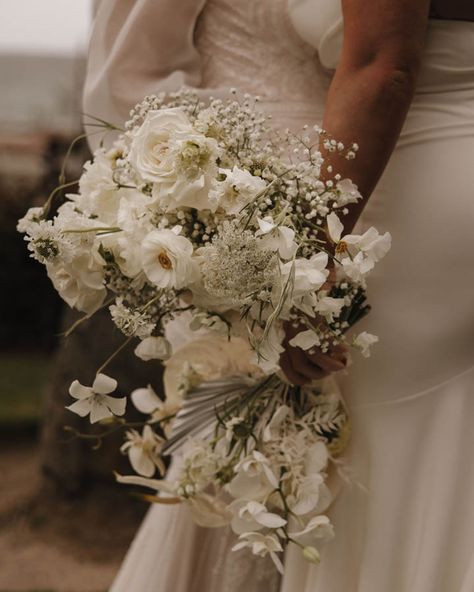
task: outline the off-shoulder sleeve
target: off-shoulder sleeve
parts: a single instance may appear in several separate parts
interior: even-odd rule
[[[84,112],[120,126],[127,119],[130,109],[147,94],[175,90],[183,86],[200,87],[200,59],[193,40],[196,22],[206,0],[102,0],[97,11],[90,43],[83,102]],[[94,147],[94,140],[89,143]]]

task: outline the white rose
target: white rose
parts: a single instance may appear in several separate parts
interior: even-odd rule
[[[211,209],[213,211],[220,207],[228,214],[235,215],[246,205],[255,199],[256,195],[263,191],[267,185],[265,181],[259,177],[254,176],[247,171],[234,166],[232,170],[226,169],[222,169],[218,172],[226,176],[224,180],[216,183],[210,193],[209,198]]]
[[[182,288],[197,279],[198,267],[192,258],[193,252],[192,243],[186,238],[179,235],[180,226],[173,229],[154,230],[145,237],[142,244],[142,268],[149,280],[159,288]]]
[[[216,160],[219,152],[216,140],[196,132],[184,111],[178,108],[172,108],[148,112],[142,125],[134,134],[129,154],[129,159],[134,169],[143,180],[152,184],[152,194],[161,206],[169,210],[181,206],[203,209],[209,207],[208,198],[211,181],[217,170]]]
[[[46,264],[47,273],[57,291],[63,300],[71,307],[86,313],[91,313],[100,307],[106,295],[106,290],[104,283],[103,268],[88,254],[82,254],[74,259],[71,263],[66,265],[60,264]]]

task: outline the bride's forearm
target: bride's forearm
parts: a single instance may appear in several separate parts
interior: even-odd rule
[[[358,187],[363,197],[363,201],[354,206],[345,220],[346,229],[351,230],[384,170],[396,144],[413,97],[424,44],[428,16],[429,0],[378,0],[376,4],[371,0],[342,0],[344,19],[344,44],[341,59],[330,87],[327,99],[323,127],[332,137],[348,146],[355,141],[360,146],[355,160],[348,160],[329,154],[328,159],[334,170],[343,176],[351,178]]]

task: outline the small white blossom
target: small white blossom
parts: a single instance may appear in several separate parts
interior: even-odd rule
[[[171,353],[171,345],[165,337],[159,336],[150,336],[143,339],[135,349],[135,355],[144,361],[148,361],[156,359],[164,360],[170,357]]]
[[[164,439],[158,436],[149,425],[144,425],[141,435],[135,430],[128,430],[126,433],[127,440],[121,447],[121,451],[127,454],[132,468],[140,475],[147,477],[152,477],[157,469],[163,475],[166,468],[164,463],[160,455],[162,446]]]
[[[370,350],[371,346],[379,341],[379,338],[376,336],[364,331],[355,337],[352,343],[353,346],[360,350],[364,357],[370,357]]]
[[[65,408],[83,417],[90,415],[90,422],[94,423],[110,417],[124,415],[126,404],[126,397],[115,398],[108,395],[117,388],[117,381],[105,375],[100,373],[95,378],[92,387],[86,387],[76,380],[70,385],[69,394],[78,401]]]
[[[252,532],[250,533],[244,533],[239,536],[240,542],[235,545],[231,550],[236,551],[248,547],[251,549],[253,554],[262,557],[269,554],[273,561],[279,572],[283,574],[283,565],[276,553],[283,551],[281,544],[276,535],[272,534],[268,535],[256,532]]]

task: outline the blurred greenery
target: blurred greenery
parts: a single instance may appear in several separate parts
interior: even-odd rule
[[[51,354],[23,352],[0,352],[0,426],[18,425],[33,425],[39,422],[41,414],[42,395],[48,381],[51,364]]]

